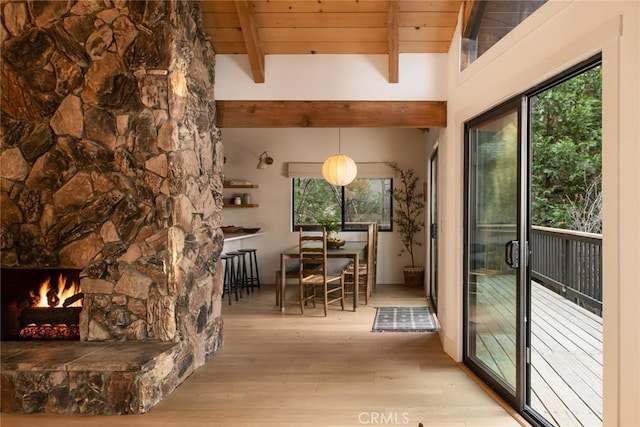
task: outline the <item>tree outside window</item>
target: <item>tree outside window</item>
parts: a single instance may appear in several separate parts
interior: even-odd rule
[[[320,178],[293,178],[293,227],[295,231],[301,226],[305,229],[317,229],[321,223],[328,221],[334,221],[340,224],[341,231],[366,231],[366,224],[370,222],[377,222],[380,230],[392,230],[391,215],[392,210],[391,193],[392,180],[388,178],[358,178],[346,187],[334,186]]]

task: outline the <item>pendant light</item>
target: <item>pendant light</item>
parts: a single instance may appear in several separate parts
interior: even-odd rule
[[[352,182],[356,178],[357,172],[357,167],[355,162],[348,156],[341,154],[341,142],[340,127],[339,130],[339,153],[331,156],[324,161],[322,168],[322,175],[326,181],[333,185],[341,186],[345,186]]]

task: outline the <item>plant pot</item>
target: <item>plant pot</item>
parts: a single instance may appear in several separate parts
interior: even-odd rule
[[[340,248],[345,245],[346,241],[344,240],[327,240],[327,248],[330,249],[336,249]]]
[[[405,286],[410,287],[423,287],[424,283],[424,279],[425,271],[424,267],[410,267],[406,266],[408,267],[404,267],[403,274],[404,272],[404,280]]]

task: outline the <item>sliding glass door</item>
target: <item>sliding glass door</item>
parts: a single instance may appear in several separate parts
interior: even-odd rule
[[[521,182],[519,171],[520,123],[520,103],[514,102],[498,110],[469,122],[467,126],[467,184],[465,281],[466,289],[466,362],[503,394],[506,399],[514,402],[517,394],[518,374],[519,340],[517,329],[519,322],[518,298],[520,291],[519,245],[520,205],[519,200]]]
[[[602,422],[602,272],[601,65],[598,58],[581,64],[561,75],[468,122],[465,127],[465,190],[464,329],[465,337],[464,362],[480,377],[529,420],[538,425],[571,426],[600,426]]]
[[[581,68],[540,88],[529,96],[530,133],[531,197],[530,215],[531,279],[528,290],[527,304],[529,361],[528,366],[526,405],[530,411],[558,426],[602,426],[603,369],[602,268],[602,124],[601,67],[597,62],[588,69]]]

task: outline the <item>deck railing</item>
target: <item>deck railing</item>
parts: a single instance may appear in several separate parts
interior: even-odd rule
[[[602,312],[602,235],[561,229],[533,226],[531,234],[531,262],[532,278],[552,290],[581,306],[601,316]]]

